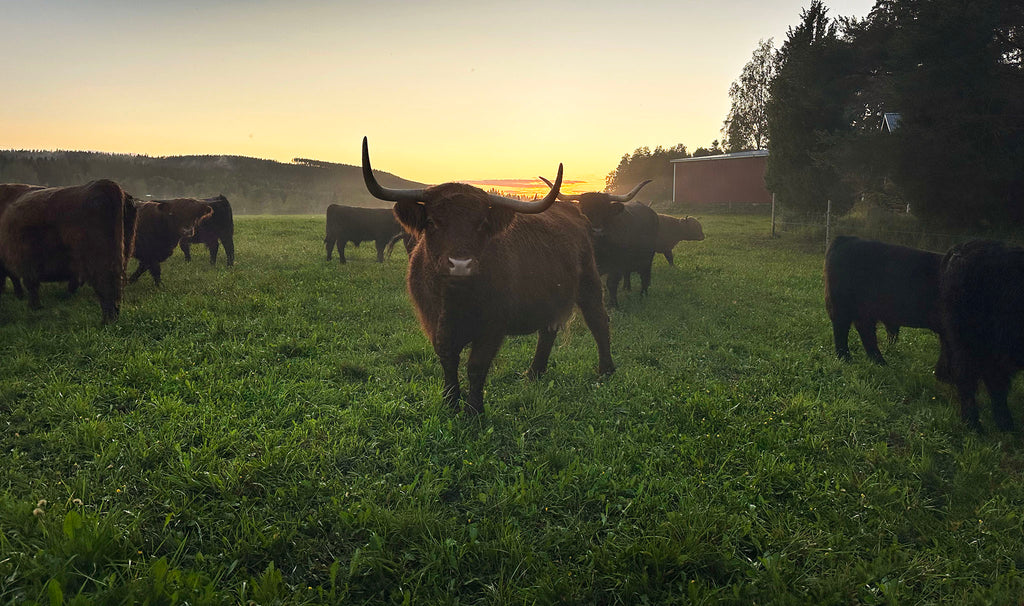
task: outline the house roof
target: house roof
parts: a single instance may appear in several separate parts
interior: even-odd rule
[[[896,112],[883,113],[883,120],[881,126],[881,130],[888,132],[892,132],[900,126],[901,120],[901,114]]]
[[[754,150],[747,151],[698,157],[694,158],[684,158],[669,161],[673,163],[682,162],[690,162],[712,160],[725,160],[741,158],[758,157],[769,156],[769,150]]]

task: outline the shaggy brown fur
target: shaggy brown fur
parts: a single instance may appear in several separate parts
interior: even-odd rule
[[[384,253],[390,241],[403,232],[402,227],[396,220],[390,208],[374,208],[352,207],[335,204],[331,204],[326,210],[326,235],[325,239],[326,257],[329,262],[332,257],[332,251],[336,245],[341,264],[347,263],[344,252],[347,243],[352,242],[356,247],[363,241],[374,241],[377,253],[377,262],[382,263],[384,259]]]
[[[834,238],[826,252],[824,267],[825,307],[832,323],[836,355],[841,359],[850,360],[848,335],[851,324],[855,325],[868,357],[882,366],[885,362],[878,348],[876,326],[880,322],[885,326],[891,342],[895,341],[900,327],[926,328],[939,333],[941,329],[939,306],[939,270],[942,254],[848,236]]]
[[[133,283],[148,270],[157,286],[161,285],[161,272],[160,263],[170,257],[179,240],[193,236],[198,223],[213,213],[211,207],[203,201],[191,198],[180,198],[166,201],[149,201],[139,203],[134,256],[138,261],[138,267],[128,280]]]
[[[104,324],[117,319],[123,289],[125,266],[134,241],[135,203],[114,181],[98,180],[81,186],[50,188],[30,188],[8,205],[0,220],[0,280],[8,274],[21,279],[29,295],[29,303],[32,308],[39,308],[39,284],[43,281],[69,281],[89,283],[99,298]]]
[[[613,372],[608,317],[602,302],[602,293],[586,219],[571,203],[557,202],[540,214],[520,214],[506,208],[489,205],[486,192],[464,184],[448,183],[425,189],[422,202],[397,202],[394,215],[417,240],[409,262],[407,285],[421,325],[433,345],[443,368],[445,399],[457,409],[460,398],[458,368],[461,351],[470,344],[467,372],[469,381],[468,412],[483,412],[483,387],[492,362],[505,336],[539,332],[538,345],[527,375],[535,378],[545,371],[557,331],[570,318],[574,305],[578,306],[597,344],[600,374]]]
[[[0,184],[0,216],[13,201],[25,193],[45,188],[42,186],[23,184]],[[15,295],[20,299],[24,296],[20,280],[13,276],[7,276],[11,279]],[[2,295],[5,289],[6,280],[0,280],[0,295]]]
[[[206,245],[210,255],[210,264],[215,266],[220,244],[224,247],[227,267],[234,266],[234,248],[233,237],[234,231],[232,210],[229,202],[222,194],[212,198],[205,198],[200,200],[211,207],[212,213],[209,217],[199,223],[193,236],[180,239],[179,245],[187,262],[191,260],[190,245],[194,243],[201,243]]]

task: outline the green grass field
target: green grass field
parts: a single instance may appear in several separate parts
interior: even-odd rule
[[[164,288],[157,290],[148,275],[128,289],[118,323],[104,328],[90,288],[68,299],[59,284],[44,287],[42,311],[33,312],[7,292],[0,304],[0,604],[331,604],[335,603],[486,604],[877,604],[1018,604],[1024,595],[1024,452],[1019,436],[996,432],[985,409],[980,436],[959,424],[954,392],[932,376],[938,340],[927,331],[905,329],[897,345],[883,348],[889,367],[868,364],[854,333],[852,365],[835,361],[821,286],[822,250],[785,237],[770,240],[767,217],[715,215],[703,220],[707,241],[680,243],[673,268],[657,257],[650,295],[621,294],[622,308],[611,312],[614,376],[599,378],[594,341],[578,317],[559,336],[548,373],[535,383],[524,380],[536,337],[511,337],[497,357],[486,388],[486,414],[475,419],[453,414],[441,400],[441,370],[414,317],[404,286],[405,252],[378,266],[369,245],[349,251],[347,266],[323,260],[323,217],[237,217],[237,266],[211,268],[199,246],[190,265],[177,253],[164,266]],[[1018,421],[1024,416],[1020,389],[1009,400]]]

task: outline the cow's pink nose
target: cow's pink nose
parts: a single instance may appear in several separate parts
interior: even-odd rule
[[[476,270],[476,261],[472,258],[458,259],[450,257],[448,259],[448,266],[449,274],[453,276],[471,276]]]

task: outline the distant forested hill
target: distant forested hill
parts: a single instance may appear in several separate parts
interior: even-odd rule
[[[99,178],[116,180],[126,191],[139,198],[210,197],[220,194],[226,195],[236,213],[265,214],[322,214],[329,203],[384,207],[386,203],[374,199],[365,190],[360,167],[298,158],[291,164],[238,156],[181,156],[161,157],[93,152],[0,150],[0,183],[25,183],[53,186],[75,185]],[[420,188],[425,184],[408,181],[387,173],[374,171],[383,186],[397,188]]]

